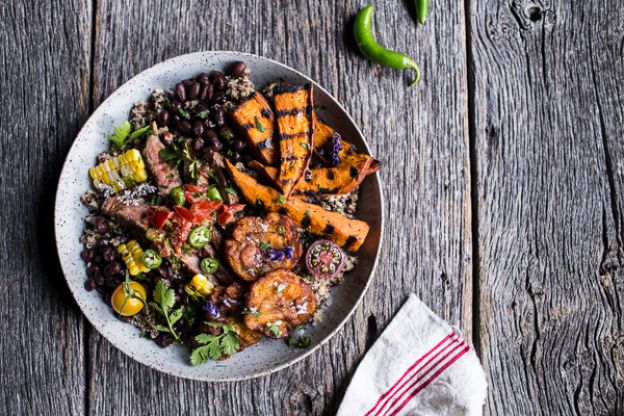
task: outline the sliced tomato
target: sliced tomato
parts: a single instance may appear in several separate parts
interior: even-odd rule
[[[233,205],[229,205],[225,206],[225,210],[230,212],[233,213],[241,212],[245,207],[245,204],[231,204]]]
[[[150,218],[151,223],[154,227],[158,229],[162,229],[167,221],[173,216],[173,212],[165,209],[159,209],[152,214]]]
[[[205,189],[204,188],[197,185],[191,184],[185,184],[184,186],[185,190],[190,192],[197,193],[201,193],[205,192]]]
[[[204,201],[194,204],[191,208],[191,210],[195,211],[204,210],[213,210],[213,211],[220,208],[223,204],[221,202],[217,201]]]
[[[219,226],[224,226],[234,221],[236,219],[235,218],[234,214],[230,211],[227,211],[227,210],[220,213],[217,218],[217,222]]]
[[[195,220],[193,212],[188,209],[185,208],[180,206],[174,206],[174,211],[182,218],[190,222],[194,222]]]

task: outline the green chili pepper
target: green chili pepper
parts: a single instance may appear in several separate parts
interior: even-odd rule
[[[201,248],[205,246],[209,242],[211,238],[211,233],[209,228],[205,226],[199,226],[194,228],[191,232],[189,236],[189,242],[193,247],[197,248]]]
[[[143,252],[142,261],[145,266],[150,269],[155,269],[159,267],[162,263],[162,259],[160,255],[155,251],[151,249],[148,249]]]
[[[148,241],[162,241],[165,233],[161,230],[159,230],[155,228],[150,228],[146,231],[145,235]]]
[[[216,259],[211,257],[208,257],[201,260],[200,267],[201,271],[206,274],[213,274],[218,270],[220,266],[220,262]]]
[[[386,49],[377,43],[372,33],[371,24],[374,9],[372,4],[361,9],[358,13],[355,20],[354,31],[356,41],[359,49],[366,57],[385,66],[397,69],[406,69],[415,71],[415,77],[410,86],[416,85],[420,78],[420,70],[416,62],[406,55],[402,53]]]
[[[207,195],[210,200],[223,202],[223,200],[217,187],[215,186],[211,186],[207,191]]]
[[[183,189],[180,187],[176,187],[172,189],[171,190],[169,194],[169,195],[172,201],[173,205],[178,206],[183,206],[185,202],[185,198]]]
[[[429,0],[415,0],[415,4],[416,16],[419,23],[423,25],[425,24],[426,18],[428,14],[429,8]]]

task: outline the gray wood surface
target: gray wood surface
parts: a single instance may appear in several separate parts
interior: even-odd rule
[[[381,42],[415,56],[423,69],[423,81],[415,90],[404,87],[410,75],[369,63],[356,52],[351,36],[353,15],[365,1],[242,0],[137,2],[105,0],[35,1],[0,1],[0,191],[1,260],[0,301],[0,414],[93,415],[112,414],[333,415],[361,357],[412,291],[476,342],[490,385],[485,414],[508,415],[557,414],[620,414],[624,412],[623,254],[624,190],[623,99],[623,7],[615,2],[495,1],[435,2],[426,27],[417,27],[407,11],[410,1],[376,1],[375,29]],[[281,61],[315,78],[343,103],[362,128],[376,156],[385,163],[381,173],[388,215],[380,266],[362,305],[335,338],[306,360],[270,376],[237,383],[198,383],[166,376],[134,362],[115,349],[85,322],[65,285],[55,253],[51,215],[58,172],[70,144],[89,112],[126,80],[161,60],[187,52],[219,49],[251,52]]]
[[[622,11],[622,3],[613,2],[504,2],[484,1],[471,3],[470,43],[471,47],[473,124],[471,131],[475,140],[475,161],[477,190],[479,307],[478,340],[491,385],[487,408],[490,414],[615,415],[624,414],[624,362],[622,244],[622,186],[624,155],[622,141]]]

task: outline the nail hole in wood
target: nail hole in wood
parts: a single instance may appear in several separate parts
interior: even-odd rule
[[[543,15],[543,14],[542,10],[538,7],[534,6],[535,7],[530,7],[527,11],[528,16],[531,21],[536,22],[542,19]]]

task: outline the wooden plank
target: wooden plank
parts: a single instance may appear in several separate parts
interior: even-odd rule
[[[0,7],[0,90],[0,191],[3,196],[0,212],[2,275],[0,282],[0,331],[2,338],[0,345],[0,415],[31,414],[79,415],[85,411],[85,343],[83,319],[66,286],[56,255],[52,217],[57,179],[65,154],[88,112],[90,45],[90,1],[47,1],[45,7],[29,1],[1,2]]]
[[[545,414],[622,414],[624,410],[623,321],[622,226],[622,196],[624,149],[622,142],[622,81],[624,77],[622,55],[621,6],[612,2],[470,1],[471,86],[474,90],[474,122],[471,131],[475,136],[478,192],[478,269],[480,294],[479,333],[481,352],[491,385],[487,408],[489,414],[510,415]]]
[[[334,414],[352,373],[364,352],[411,292],[416,292],[432,308],[470,334],[472,293],[470,181],[467,125],[464,14],[461,2],[435,4],[427,27],[418,29],[402,4],[377,4],[376,22],[380,40],[416,56],[423,65],[424,81],[417,89],[407,89],[408,75],[369,63],[355,52],[349,23],[360,5],[352,2],[231,1],[205,2],[175,2],[159,0],[147,6],[102,0],[98,7],[94,72],[94,96],[97,103],[133,75],[159,61],[186,52],[208,49],[226,49],[253,52],[281,61],[312,76],[344,103],[366,134],[375,154],[383,160],[382,176],[388,216],[381,265],[363,304],[341,332],[328,344],[305,361],[273,375],[249,381],[224,384],[197,383],[165,376],[131,361],[93,332],[90,343],[90,414],[220,414],[265,415]]]

